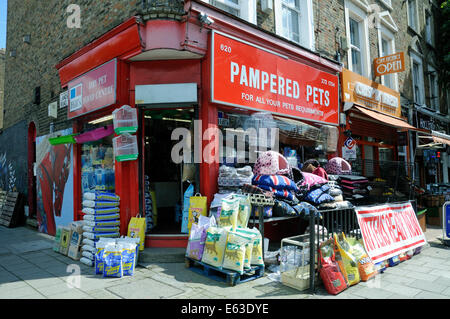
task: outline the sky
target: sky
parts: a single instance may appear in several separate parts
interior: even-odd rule
[[[7,0],[0,0],[0,48],[6,48],[6,29],[7,11]]]

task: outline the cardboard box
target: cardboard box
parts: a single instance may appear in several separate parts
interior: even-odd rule
[[[61,235],[62,227],[60,226],[58,226],[56,230],[56,232],[54,242],[53,249],[55,252],[59,252],[60,251],[60,247]]]
[[[70,244],[69,247],[68,251],[67,256],[75,260],[79,260],[81,257],[81,245],[76,245]]]
[[[74,245],[76,246],[81,245],[82,241],[82,237],[83,231],[78,231],[72,230],[70,241],[69,245]]]
[[[61,231],[61,235],[60,248],[59,252],[64,255],[67,255],[69,247],[71,235],[72,231],[70,227],[63,227]]]

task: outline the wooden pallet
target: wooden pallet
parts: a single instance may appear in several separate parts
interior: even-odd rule
[[[18,225],[22,221],[24,214],[24,206],[23,197],[20,193],[16,192],[8,192],[0,191],[0,225],[8,227],[14,227]]]
[[[252,266],[251,270],[246,271],[242,275],[236,271],[224,269],[220,269],[193,259],[186,257],[185,260],[185,266],[191,270],[197,273],[207,276],[207,277],[217,281],[226,282],[228,285],[233,286],[237,285],[237,284],[260,278],[264,275],[264,266]]]

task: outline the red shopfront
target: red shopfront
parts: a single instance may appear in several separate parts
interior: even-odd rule
[[[174,143],[171,133],[178,128],[197,130],[200,136],[208,136],[208,128],[217,128],[220,123],[218,114],[226,113],[251,114],[262,110],[287,120],[301,120],[312,125],[321,124],[337,127],[339,119],[338,94],[338,79],[339,65],[283,40],[267,32],[217,11],[213,7],[193,1],[187,1],[185,7],[189,13],[184,21],[151,20],[143,24],[133,17],[74,54],[57,65],[62,85],[70,88],[74,82],[109,63],[116,63],[115,99],[111,103],[103,102],[72,116],[74,133],[86,130],[86,123],[95,123],[110,115],[116,109],[125,104],[138,108],[139,129],[137,133],[140,149],[138,161],[114,162],[115,191],[121,198],[121,233],[125,235],[130,217],[142,214],[148,198],[146,190],[147,181],[151,180],[153,186],[151,197],[159,202],[158,215],[159,225],[165,224],[159,231],[146,235],[146,247],[186,247],[187,236],[172,226],[174,218],[179,220],[180,206],[185,188],[185,168],[171,164],[169,155]],[[201,161],[193,166],[189,179],[194,179],[195,190],[208,198],[208,207],[218,188],[219,162]],[[81,219],[83,145],[75,145],[74,168],[74,220]],[[218,141],[202,138],[192,144],[201,146],[200,152],[212,145],[218,150]],[[216,21],[211,26],[201,25],[197,17],[201,11]],[[194,127],[194,120],[201,120],[201,127]],[[171,220],[165,220],[166,214]]]

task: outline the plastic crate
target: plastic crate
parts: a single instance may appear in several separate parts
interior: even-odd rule
[[[117,137],[113,138],[113,143],[114,155],[115,159],[119,162],[125,161],[136,160],[138,157],[138,149],[137,140],[136,136],[128,134],[129,133],[125,133]]]
[[[285,238],[281,241],[280,258],[280,265],[281,281],[284,285],[302,291],[310,288],[310,265],[309,261],[310,257],[310,250],[309,234],[302,235]],[[317,264],[317,255],[316,253],[315,263]],[[318,279],[317,274],[315,274],[317,280]]]
[[[120,108],[112,112],[113,116],[113,120],[114,130],[116,134],[133,133],[137,132],[138,127],[137,110],[128,105],[125,105]]]

